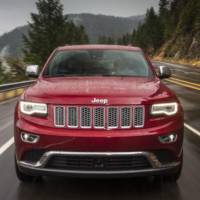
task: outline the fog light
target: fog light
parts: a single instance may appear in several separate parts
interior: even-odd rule
[[[168,134],[170,135],[160,136],[159,137],[159,141],[162,143],[171,143],[176,142],[178,136],[176,135],[178,134]]]
[[[37,143],[39,139],[39,136],[27,133],[21,133],[21,138],[23,142],[30,143]]]

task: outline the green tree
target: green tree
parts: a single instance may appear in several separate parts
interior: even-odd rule
[[[25,65],[23,61],[19,58],[15,57],[6,57],[2,60],[4,61],[0,61],[0,84],[4,83],[8,83],[22,81],[27,79],[27,77],[25,75]],[[6,66],[7,67],[9,66],[10,69],[9,70],[5,70]]]
[[[122,37],[117,40],[117,43],[120,45],[127,45],[132,44],[132,35],[128,33],[122,36]]]
[[[115,39],[112,37],[108,37],[107,42],[107,44],[115,44]]]
[[[198,6],[199,0],[195,0],[191,1],[185,2],[186,4],[185,8],[181,13],[179,23],[177,29],[177,30],[179,34],[180,32],[184,34],[188,34],[187,33],[192,31],[193,27],[195,26],[196,18],[199,13]]]
[[[200,37],[200,11],[199,13],[200,9],[200,1],[198,1],[196,8],[196,10],[198,10],[196,15],[195,22],[195,32],[196,30],[199,34]]]
[[[154,52],[162,45],[163,41],[163,35],[161,23],[159,17],[155,12],[153,8],[151,8],[147,10],[147,11],[144,23],[138,27],[137,31],[133,31],[132,37],[132,41],[133,45],[139,46],[148,51],[150,50]]]
[[[151,9],[147,10],[145,25],[146,37],[147,43],[150,48],[152,48],[156,50],[160,47],[163,41],[163,35],[162,28],[159,17],[156,14],[153,8],[149,8]]]
[[[32,13],[31,16],[32,22],[29,22],[29,27],[28,35],[23,37],[24,39],[24,56],[26,62],[33,63],[42,64],[45,62],[49,55],[56,47],[67,44],[77,44],[88,43],[88,38],[85,32],[84,27],[80,26],[81,27],[76,27],[73,23],[68,21],[67,17],[63,15],[63,6],[60,2],[60,0],[37,0],[36,5],[38,13]]]
[[[107,39],[106,36],[99,36],[98,40],[98,44],[106,44],[107,43]]]
[[[159,16],[161,16],[161,17],[166,15],[168,11],[169,7],[169,0],[160,0],[159,5]]]
[[[4,58],[6,59],[6,63],[7,63],[11,70],[10,71],[10,76],[13,82],[16,81],[21,81],[27,79],[27,78],[25,74],[25,66],[26,66],[22,59],[21,59],[17,57],[6,57],[8,58]]]
[[[115,39],[112,37],[100,36],[98,39],[98,44],[115,44]]]
[[[159,13],[160,27],[160,29],[161,27],[160,32],[162,32],[164,39],[168,39],[171,35],[172,20],[170,19],[172,19],[171,15],[170,10],[171,3],[170,0],[160,0],[159,5]]]
[[[138,46],[144,49],[147,49],[148,43],[147,45],[147,40],[146,29],[145,24],[141,25],[140,25],[137,30],[133,31],[132,38],[132,43],[134,46]]]
[[[4,75],[2,65],[2,61],[0,59],[0,84],[4,83],[3,82]]]
[[[200,0],[160,0],[159,7],[159,12],[160,13],[156,14],[153,8],[148,9],[145,18],[144,23],[139,25],[137,29],[133,31],[131,41],[134,46],[139,46],[149,52],[153,54],[159,52],[159,54],[165,57],[185,58],[189,58],[198,59],[200,56],[199,51],[200,53]],[[124,36],[118,39],[118,43],[123,44],[125,43],[123,39],[127,37]]]

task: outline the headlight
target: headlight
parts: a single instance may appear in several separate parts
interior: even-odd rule
[[[178,103],[174,102],[175,103],[166,103],[156,104],[152,105],[151,110],[151,114],[154,115],[169,115],[167,116],[175,115],[177,113],[178,109]]]
[[[36,103],[21,101],[20,104],[20,111],[24,114],[29,115],[33,115],[46,116],[48,112],[47,111],[47,106],[46,104]]]

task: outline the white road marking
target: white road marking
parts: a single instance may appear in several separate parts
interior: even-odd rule
[[[0,155],[1,155],[14,144],[14,137],[13,137],[7,141],[1,148],[0,146]],[[200,136],[200,132],[194,128],[189,125],[185,123],[184,122],[184,126],[189,130],[195,134],[199,136]]]
[[[1,132],[13,124],[13,121],[10,121],[8,122],[2,126],[0,126],[0,132]]]
[[[0,155],[2,155],[8,148],[14,144],[14,137],[13,137],[5,143],[1,148],[0,146]]]
[[[184,71],[184,69],[179,70],[181,69],[177,69],[173,68],[173,71],[180,72],[184,74],[185,75],[191,75],[191,74],[195,75],[200,74],[200,72],[196,72]],[[174,73],[173,76],[176,76]]]
[[[12,98],[12,99],[1,102],[0,101],[0,105],[2,105],[6,104],[11,103],[18,100],[20,98],[18,97],[14,97],[16,98]]]
[[[184,126],[189,130],[199,136],[200,136],[200,131],[199,131],[196,129],[185,123],[184,122]]]

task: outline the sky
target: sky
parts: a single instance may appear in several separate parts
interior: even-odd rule
[[[127,17],[130,16],[145,14],[146,9],[152,6],[158,11],[158,4],[159,0],[61,0],[61,2],[64,6],[64,14],[73,13],[85,13],[102,14]],[[19,26],[26,25],[28,21],[30,21],[30,12],[36,12],[36,8],[35,4],[36,0],[0,0],[0,35],[13,29]]]

